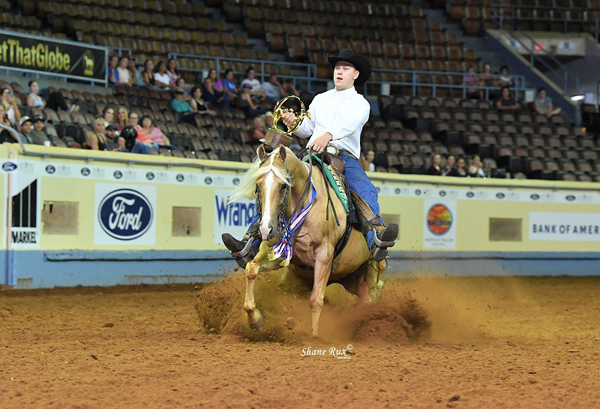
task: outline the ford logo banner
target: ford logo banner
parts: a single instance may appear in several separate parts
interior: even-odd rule
[[[153,218],[153,211],[151,203],[145,196],[135,190],[127,189],[120,189],[107,194],[102,200],[98,208],[98,219],[103,230],[110,236],[118,240],[133,240],[145,234],[152,224]]]

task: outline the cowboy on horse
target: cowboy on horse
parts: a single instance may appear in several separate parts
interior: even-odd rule
[[[377,190],[368,177],[359,162],[361,146],[360,139],[362,129],[369,118],[370,106],[367,100],[355,90],[354,84],[361,85],[367,81],[371,73],[371,65],[367,58],[356,54],[351,49],[344,49],[336,56],[327,58],[334,72],[333,76],[335,88],[315,96],[309,108],[310,117],[305,119],[295,133],[300,138],[310,138],[307,146],[317,153],[321,153],[326,150],[340,156],[345,165],[344,173],[350,189],[358,194],[369,205],[356,206],[368,224],[368,231],[364,234],[373,259],[378,262],[384,260],[388,253],[387,248],[394,245],[398,235],[398,224],[384,225],[379,215],[380,211]],[[227,232],[222,235],[222,241],[242,268],[256,256],[261,239],[265,240],[275,233],[265,222],[259,226],[260,215],[258,213],[251,222],[251,226],[243,240],[237,240]],[[282,115],[283,122],[290,127],[296,118],[294,112],[287,112]]]

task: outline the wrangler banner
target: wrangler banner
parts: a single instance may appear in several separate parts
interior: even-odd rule
[[[99,81],[105,81],[106,63],[106,48],[83,43],[70,42],[42,37],[26,35],[19,33],[0,30],[0,66],[21,70],[28,70],[47,73],[62,74],[66,76]]]

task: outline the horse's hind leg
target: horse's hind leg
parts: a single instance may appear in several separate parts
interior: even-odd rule
[[[378,263],[373,261],[369,261],[361,266],[358,270],[349,277],[340,281],[341,283],[348,292],[357,296],[358,298],[357,304],[369,304],[374,302],[380,297],[384,282],[382,281],[380,277],[384,270],[379,271],[378,268],[384,268],[384,264]]]

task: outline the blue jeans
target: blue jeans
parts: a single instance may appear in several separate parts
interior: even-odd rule
[[[377,190],[368,177],[357,159],[349,156],[341,156],[345,163],[345,169],[344,173],[348,182],[349,187],[360,195],[369,205],[375,214],[380,215],[380,208],[378,202],[378,194]],[[374,235],[372,231],[369,231],[366,236],[367,243],[370,247],[373,241]],[[252,227],[260,218],[260,214],[256,213],[250,223]],[[258,238],[253,244],[257,249],[260,244],[260,240]],[[383,222],[380,217],[380,221]]]

